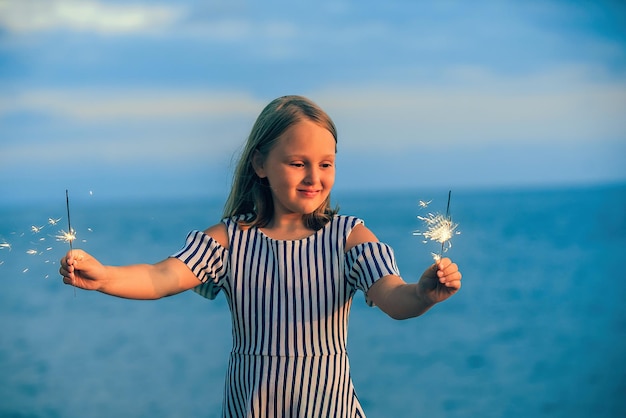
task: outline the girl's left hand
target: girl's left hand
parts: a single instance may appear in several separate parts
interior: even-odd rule
[[[460,289],[462,276],[457,265],[448,258],[443,258],[426,270],[421,277],[418,283],[418,287],[422,294],[434,303],[442,302],[454,294]]]

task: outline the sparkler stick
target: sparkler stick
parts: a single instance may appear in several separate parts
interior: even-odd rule
[[[71,236],[72,235],[72,231],[70,217],[69,200],[69,196],[67,188],[66,190],[66,207],[67,211],[68,227],[68,232]],[[71,251],[73,251],[72,243],[73,239],[68,239],[70,250]]]
[[[66,191],[66,207],[67,211],[68,229],[68,233],[67,240],[69,244],[70,249],[70,253],[74,252],[73,251],[73,245],[72,243],[75,236],[71,226],[70,216],[69,199],[69,194],[67,188]],[[76,289],[74,286],[74,297],[76,297]]]
[[[451,189],[449,191],[447,203],[446,212],[446,219],[451,225],[450,210],[451,191]],[[441,247],[440,258],[442,254],[443,256],[445,241],[442,241],[441,243]],[[68,221],[69,219],[69,212],[68,214]]]

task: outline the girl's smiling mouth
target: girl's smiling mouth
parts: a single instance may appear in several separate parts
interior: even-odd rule
[[[313,197],[317,196],[320,192],[320,190],[314,189],[298,189],[298,192],[305,197]]]

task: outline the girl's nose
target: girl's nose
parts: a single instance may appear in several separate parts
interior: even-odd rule
[[[317,168],[315,167],[311,167],[307,170],[306,175],[304,181],[307,184],[316,184],[319,180],[319,173]]]

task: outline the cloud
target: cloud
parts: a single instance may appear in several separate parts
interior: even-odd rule
[[[304,92],[330,113],[339,128],[341,165],[364,184],[380,187],[391,181],[397,186],[412,185],[412,179],[425,178],[436,172],[439,184],[520,183],[536,181],[600,181],[624,178],[623,151],[626,144],[626,123],[622,116],[626,103],[626,80],[605,77],[589,68],[571,67],[525,77],[502,76],[474,67],[457,67],[448,69],[437,83],[393,84],[342,84]],[[157,181],[188,182],[183,178],[190,173],[198,174],[197,184],[204,181],[212,187],[221,187],[231,169],[229,164],[248,134],[256,116],[270,99],[239,91],[199,89],[86,89],[17,90],[0,98],[0,121],[3,127],[0,157],[2,176],[16,178],[17,182],[40,182],[42,187],[67,175],[65,164],[89,182],[128,178],[138,184],[142,182],[153,186]],[[353,187],[351,179],[344,186]]]
[[[79,122],[92,122],[113,121],[122,122],[159,119],[164,120],[211,118],[221,118],[246,115],[260,111],[263,104],[245,93],[235,92],[221,92],[190,90],[164,90],[152,89],[148,90],[74,89],[51,89],[49,90],[32,90],[6,95],[0,101],[0,116],[4,113],[30,112],[55,116]]]
[[[566,144],[573,142],[596,143],[606,141],[626,141],[626,124],[623,114],[626,104],[626,79],[609,80],[599,77],[587,68],[564,68],[530,76],[502,76],[479,71],[474,73],[465,71],[447,76],[444,82],[402,86],[374,85],[354,87],[336,86],[317,93],[316,98],[333,116],[343,134],[344,141],[356,146],[366,138],[374,144],[381,143],[381,147],[393,152],[411,145],[439,145],[509,143],[542,144],[547,141]]]
[[[21,167],[26,161],[31,165],[46,165],[53,161],[71,158],[74,164],[82,164],[87,166],[159,164],[172,165],[184,163],[228,161],[249,131],[255,118],[265,103],[245,94],[235,92],[225,93],[205,91],[155,90],[79,90],[36,90],[23,92],[0,99],[0,120],[8,121],[4,130],[4,140],[0,157],[5,167],[12,166]],[[33,121],[27,125],[10,122],[14,116],[21,121],[21,115]]]
[[[392,152],[411,146],[511,143],[541,144],[546,141],[566,143],[579,142],[626,141],[626,124],[622,113],[626,106],[626,80],[605,78],[588,68],[564,67],[559,70],[523,77],[497,75],[474,68],[458,68],[449,70],[447,75],[437,83],[417,82],[413,84],[371,83],[367,85],[345,83],[308,92],[309,96],[325,108],[337,123],[344,146],[357,147],[365,143],[371,148],[381,148]],[[156,126],[174,123],[194,123],[201,121],[253,120],[268,100],[238,91],[133,89],[129,90],[74,89],[58,90],[28,90],[4,95],[0,100],[0,117],[23,113],[45,115],[62,120],[66,123],[89,124],[93,126],[116,124],[122,126],[129,123]]]
[[[245,42],[261,38],[270,41],[289,41],[298,35],[298,26],[292,22],[283,20],[258,18],[251,19],[227,13],[221,9],[206,11],[204,7],[198,6],[194,8],[181,5],[155,5],[148,3],[119,3],[115,4],[94,0],[7,0],[0,2],[0,27],[11,33],[20,35],[58,30],[109,35],[123,35],[137,33],[151,33],[168,31],[168,36],[217,41],[230,43]]]
[[[80,32],[91,32],[108,35],[150,31],[167,26],[179,20],[182,15],[182,10],[176,7],[160,6],[144,4],[111,4],[90,0],[9,0],[0,3],[0,26],[11,32],[20,34],[54,30],[64,30]]]

